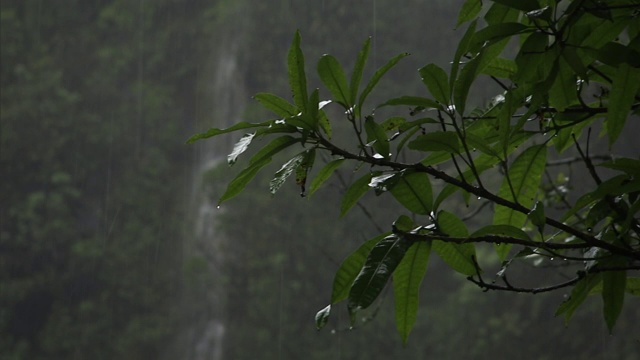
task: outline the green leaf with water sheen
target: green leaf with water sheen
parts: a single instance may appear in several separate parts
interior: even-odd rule
[[[369,307],[378,296],[385,286],[394,271],[403,258],[410,244],[406,239],[393,235],[389,235],[373,247],[368,256],[362,269],[354,281],[349,293],[348,302],[348,308],[353,321],[353,316],[357,311]]]
[[[434,98],[442,104],[446,105],[449,104],[450,91],[447,74],[442,68],[434,64],[428,64],[419,70],[423,82],[427,87]]]
[[[432,189],[429,177],[426,173],[417,172],[401,173],[390,191],[396,200],[411,212],[422,215],[428,215],[432,209],[433,198]]]
[[[275,139],[260,150],[251,158],[249,166],[248,166],[243,170],[228,184],[227,188],[219,200],[219,204],[238,195],[255,176],[260,169],[270,163],[272,159],[272,156],[292,145],[300,141],[299,140],[287,135]]]
[[[606,119],[606,127],[609,138],[609,143],[611,147],[621,133],[630,112],[636,96],[640,87],[640,69],[631,67],[628,63],[623,63],[618,68],[615,75],[609,97],[608,111]]]
[[[346,191],[343,197],[341,204],[341,215],[339,216],[344,216],[359,200],[370,188],[368,185],[373,175],[370,173],[368,173],[363,176],[354,182]]]
[[[316,327],[319,330],[323,328],[327,323],[330,315],[331,309],[331,305],[329,305],[317,312],[315,317]]]
[[[256,133],[251,133],[249,134],[245,134],[234,146],[233,150],[227,157],[227,161],[229,165],[233,165],[236,161],[238,156],[245,152],[248,148]]]
[[[300,153],[288,161],[275,173],[274,178],[270,182],[270,191],[273,195],[279,190],[289,176],[301,165],[305,157],[305,153]]]
[[[308,99],[307,90],[307,84],[305,70],[304,56],[300,46],[301,39],[299,31],[296,31],[288,55],[288,72],[289,82],[294,100],[295,104],[303,114],[307,112],[307,103]]]
[[[351,106],[350,101],[350,97],[351,95],[344,71],[336,58],[331,55],[323,55],[318,64],[318,73],[321,80],[337,102],[341,103],[347,109]]]
[[[406,345],[409,334],[414,326],[417,315],[419,303],[419,292],[421,283],[426,273],[431,247],[431,242],[425,241],[419,241],[411,245],[393,274],[393,284],[395,307],[396,326],[403,341]]]
[[[334,277],[331,299],[331,304],[334,304],[347,298],[352,285],[364,265],[368,255],[373,247],[390,234],[382,234],[371,239],[362,244],[358,249],[347,257],[341,264]]]

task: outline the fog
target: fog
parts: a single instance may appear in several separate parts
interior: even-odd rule
[[[602,320],[600,299],[591,299],[567,325],[553,314],[570,290],[535,295],[483,292],[433,257],[421,289],[421,306],[414,331],[405,347],[394,329],[392,296],[389,290],[351,326],[345,304],[338,304],[330,323],[321,331],[315,329],[314,314],[329,303],[333,277],[341,261],[364,241],[388,229],[400,209],[387,197],[370,194],[344,218],[339,217],[340,196],[354,176],[349,170],[310,198],[301,198],[297,186],[287,183],[274,198],[268,192],[270,176],[289,158],[276,159],[240,196],[218,206],[218,199],[249,157],[230,168],[225,161],[241,133],[187,145],[188,137],[212,127],[224,128],[240,121],[256,122],[274,118],[251,97],[261,91],[288,97],[286,55],[295,31],[300,30],[311,88],[321,87],[315,71],[320,55],[330,52],[350,70],[364,41],[372,36],[372,50],[365,77],[399,52],[412,53],[385,78],[370,100],[369,111],[383,99],[404,95],[426,95],[416,69],[431,62],[447,68],[464,29],[454,29],[461,1],[249,1],[109,0],[81,1],[7,0],[1,4],[1,59],[0,312],[0,352],[2,359],[392,359],[396,358],[483,359],[633,359],[640,347],[637,325],[640,315],[638,298],[630,298],[612,336]],[[488,81],[472,91],[472,105],[487,104],[495,86]],[[532,284],[567,276],[556,259]],[[640,147],[629,131],[619,145],[622,151],[637,157]],[[571,169],[573,187],[590,186],[580,183],[582,169]],[[480,204],[473,201],[468,210],[461,201],[454,209],[470,213]],[[608,153],[605,140],[592,150]],[[530,269],[524,266],[513,271],[525,275]]]

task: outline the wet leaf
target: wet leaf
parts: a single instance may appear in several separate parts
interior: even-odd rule
[[[357,180],[348,188],[343,197],[341,205],[341,216],[344,216],[358,201],[369,189],[368,185],[371,179],[376,174],[368,173],[363,176]]]
[[[249,146],[255,135],[255,133],[250,134],[246,134],[235,144],[232,152],[227,157],[227,161],[229,165],[235,164],[237,157],[247,150]]]
[[[300,46],[301,39],[300,32],[296,30],[288,55],[288,68],[289,82],[292,92],[295,104],[303,114],[307,112],[307,103],[308,99],[307,90],[307,86],[305,70],[304,56]]]
[[[423,82],[427,87],[435,99],[442,104],[446,105],[449,104],[450,91],[447,74],[438,66],[434,64],[429,64],[419,70]]]
[[[318,73],[321,80],[337,102],[338,102],[348,109],[352,106],[350,99],[351,93],[343,70],[337,59],[330,55],[323,55],[318,64]]]
[[[330,162],[323,167],[318,173],[312,182],[308,194],[309,198],[317,189],[319,189],[322,184],[328,180],[335,171],[345,160],[342,158],[336,159]]]
[[[418,172],[411,172],[409,173],[403,173],[398,176],[395,183],[391,188],[390,191],[396,200],[411,212],[422,215],[428,215],[432,209],[433,195],[430,180],[427,174]]]
[[[393,285],[395,304],[395,310],[396,326],[404,343],[406,344],[410,333],[414,325],[417,315],[419,303],[419,292],[421,283],[426,273],[431,247],[431,242],[424,241],[420,241],[411,245],[393,274]]]
[[[631,109],[636,95],[640,87],[640,69],[632,67],[625,63],[620,65],[616,71],[609,97],[608,111],[606,121],[606,127],[609,138],[610,148],[621,133]]]
[[[355,313],[370,306],[386,285],[393,272],[401,261],[409,247],[408,241],[395,235],[389,235],[373,247],[366,260],[364,266],[356,278],[349,293],[348,302],[348,308],[352,318]]]
[[[627,276],[625,271],[608,271],[603,273],[603,289],[602,293],[603,303],[603,314],[610,334],[611,333],[622,310],[624,302]]]
[[[360,95],[357,106],[361,109],[364,102],[370,93],[375,87],[381,78],[392,68],[403,58],[409,55],[409,53],[403,53],[396,56],[390,60],[376,71],[363,91]]]
[[[324,308],[316,313],[315,317],[316,327],[319,330],[323,328],[327,323],[330,315],[331,309],[331,305],[329,305]]]
[[[367,241],[363,244],[354,252],[347,257],[341,264],[334,277],[331,300],[331,304],[334,304],[347,298],[352,285],[364,265],[368,255],[373,247],[390,234],[386,233],[375,237]]]

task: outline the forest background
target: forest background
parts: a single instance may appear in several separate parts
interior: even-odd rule
[[[376,223],[388,223],[395,208],[377,197],[365,197],[368,207],[389,210],[374,214],[356,211],[339,220],[336,210],[344,184],[337,183],[323,194],[324,202],[300,200],[295,186],[272,199],[264,189],[266,178],[256,180],[254,187],[218,211],[202,205],[213,204],[232,175],[225,165],[216,166],[237,139],[193,146],[183,144],[189,135],[212,126],[225,127],[237,121],[266,117],[250,96],[264,90],[287,95],[286,54],[293,33],[300,28],[308,60],[330,52],[350,67],[363,40],[372,35],[372,69],[394,55],[406,51],[413,54],[385,80],[385,91],[371,95],[377,98],[421,88],[415,70],[430,61],[445,66],[462,32],[453,30],[461,1],[320,1],[74,1],[54,2],[34,0],[1,2],[1,54],[0,251],[0,353],[8,359],[197,359],[201,358],[260,359],[364,359],[379,356],[417,358],[533,358],[540,359],[573,358],[632,359],[637,354],[640,338],[632,336],[640,314],[637,298],[628,302],[612,337],[601,320],[599,301],[592,301],[575,315],[568,327],[552,313],[567,294],[520,295],[482,292],[434,260],[421,297],[421,311],[408,345],[404,347],[395,332],[390,301],[381,300],[351,331],[346,313],[331,328],[316,332],[312,315],[326,304],[335,270],[348,250],[375,234]],[[640,148],[630,135],[619,145],[638,155]],[[471,95],[478,104],[490,101],[480,93]],[[214,318],[222,327],[209,326]]]

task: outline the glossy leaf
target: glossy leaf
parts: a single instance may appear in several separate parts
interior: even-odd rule
[[[308,99],[307,90],[307,84],[305,70],[304,56],[300,46],[301,39],[299,30],[294,34],[294,38],[288,54],[288,67],[289,83],[292,91],[294,102],[303,114],[307,112],[307,103]]]
[[[408,250],[400,263],[393,273],[393,284],[395,307],[396,326],[403,341],[406,345],[410,333],[414,325],[417,315],[419,303],[419,295],[420,285],[426,273],[431,247],[431,242],[424,241],[420,241],[413,244]]]
[[[454,84],[457,80],[462,57],[467,54],[472,43],[473,38],[477,24],[477,20],[473,20],[470,24],[462,38],[458,44],[452,63],[449,80],[449,87],[455,92]],[[454,104],[456,103],[454,98]]]
[[[321,185],[329,179],[336,169],[340,167],[345,160],[342,158],[336,159],[326,164],[318,173],[312,182],[309,190],[308,197],[310,197],[316,190],[320,188]]]
[[[260,169],[270,163],[273,155],[298,142],[298,139],[286,135],[275,139],[256,153],[251,159],[248,167],[243,170],[228,184],[227,188],[219,200],[219,204],[238,195],[255,176]]]
[[[612,86],[606,121],[606,127],[609,138],[609,142],[610,146],[614,143],[622,131],[637,93],[640,88],[640,69],[631,67],[629,64],[621,64],[617,70]]]
[[[640,160],[628,158],[617,158],[597,165],[608,168],[613,169],[627,173],[627,174],[636,176],[640,175]]]
[[[528,215],[528,219],[530,220],[533,225],[537,227],[540,233],[542,233],[545,225],[546,220],[545,213],[544,203],[540,201],[537,201],[532,209]]]
[[[410,244],[406,239],[393,235],[389,235],[372,248],[365,262],[364,266],[356,278],[349,293],[348,302],[348,308],[353,320],[353,315],[360,310],[369,307],[378,296],[385,286],[394,271],[403,258]]]
[[[331,305],[348,298],[349,292],[354,281],[360,272],[372,248],[389,234],[382,234],[371,239],[362,244],[358,249],[347,257],[341,264],[334,277],[331,299]]]
[[[426,98],[411,96],[405,96],[397,98],[391,99],[382,104],[378,105],[377,108],[392,105],[405,105],[410,106],[421,107],[427,109],[443,109],[443,106],[437,102],[433,100]]]
[[[442,104],[446,105],[449,104],[450,90],[447,75],[443,69],[434,64],[429,64],[419,70],[423,82],[427,87],[435,99]]]
[[[412,172],[408,173],[403,173],[398,176],[396,181],[390,191],[396,200],[411,212],[422,215],[428,215],[432,209],[433,195],[430,180],[427,174],[418,172]]]
[[[329,305],[324,308],[316,313],[315,317],[316,327],[319,330],[323,328],[327,323],[330,315],[331,309],[331,305]]]
[[[350,99],[351,94],[344,71],[336,58],[330,55],[323,55],[318,64],[318,72],[320,79],[335,99],[347,109],[351,106]]]
[[[227,161],[229,165],[233,165],[236,161],[238,156],[245,152],[248,148],[251,142],[255,136],[255,132],[250,134],[245,134],[234,146],[233,150],[227,157]]]

